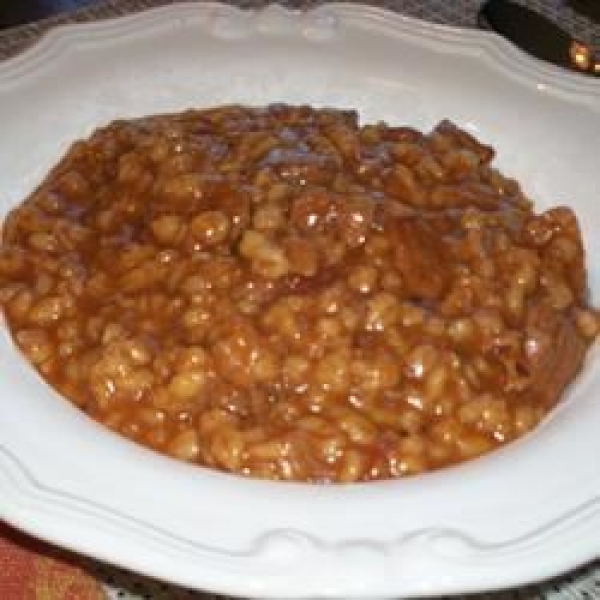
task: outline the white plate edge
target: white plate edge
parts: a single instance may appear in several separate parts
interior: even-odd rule
[[[343,18],[416,43],[435,46],[440,50],[450,50],[463,55],[479,55],[503,76],[523,83],[547,86],[550,93],[568,96],[571,101],[587,104],[598,112],[600,97],[600,82],[592,77],[568,71],[530,56],[503,38],[490,31],[433,23],[376,6],[336,2],[327,3],[308,9],[290,9],[277,4],[270,4],[258,9],[242,8],[218,2],[201,2],[186,1],[146,9],[136,12],[91,22],[61,24],[45,32],[34,44],[15,56],[0,62],[0,92],[3,84],[13,87],[20,79],[35,76],[49,58],[60,59],[73,45],[89,43],[92,39],[106,41],[137,29],[145,23],[156,25],[163,19],[161,27],[186,18],[202,19],[209,33],[218,37],[277,35],[299,28],[300,35],[317,43],[328,38],[328,28],[339,25],[328,21]],[[219,31],[216,21],[224,17],[235,22],[244,29],[236,33]],[[320,40],[309,32],[311,25],[323,28],[324,38]]]

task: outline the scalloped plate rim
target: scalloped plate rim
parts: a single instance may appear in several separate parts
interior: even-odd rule
[[[240,7],[220,2],[211,1],[200,3],[189,0],[184,0],[176,3],[147,8],[134,12],[96,21],[69,23],[62,23],[42,33],[40,38],[17,54],[0,62],[0,87],[5,79],[15,74],[10,71],[25,67],[30,63],[45,58],[43,54],[51,52],[64,43],[72,43],[74,38],[87,30],[107,38],[121,33],[128,28],[135,29],[146,20],[155,20],[158,15],[172,16],[177,13],[208,17],[213,10],[232,14],[256,16],[273,10],[294,17],[341,12],[351,16],[381,21],[378,25],[398,35],[416,38],[415,29],[434,38],[436,42],[461,48],[466,47],[465,40],[470,38],[475,49],[483,50],[486,57],[491,61],[490,66],[502,69],[504,75],[514,75],[513,70],[507,70],[505,61],[511,58],[518,61],[519,69],[523,71],[523,75],[553,77],[552,84],[568,93],[582,93],[600,97],[600,85],[591,77],[569,71],[537,59],[526,53],[502,37],[491,31],[430,22],[373,5],[364,5],[345,2],[328,2],[305,10],[288,8],[276,3],[270,3],[261,8]],[[23,75],[35,75],[35,71]]]

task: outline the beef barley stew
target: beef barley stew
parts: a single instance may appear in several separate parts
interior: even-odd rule
[[[0,303],[15,342],[47,382],[88,415],[134,441],[184,461],[254,477],[315,482],[350,482],[402,477],[455,464],[482,455],[529,432],[543,419],[581,368],[586,350],[598,332],[598,317],[587,301],[584,251],[575,214],[563,206],[537,214],[517,183],[492,167],[494,151],[448,121],[428,133],[384,124],[361,125],[355,112],[275,105],[263,109],[231,106],[115,122],[74,144],[37,190],[5,219],[0,257]]]

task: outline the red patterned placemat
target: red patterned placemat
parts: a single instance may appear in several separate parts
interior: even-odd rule
[[[64,551],[56,549],[14,530],[4,523],[0,523],[0,599],[5,600],[106,600],[106,596],[96,578],[87,573],[79,559]]]

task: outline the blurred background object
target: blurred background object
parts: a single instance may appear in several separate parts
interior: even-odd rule
[[[600,24],[600,0],[570,0],[566,3],[577,12]]]
[[[578,39],[562,28],[552,19],[522,3],[518,3],[512,0],[486,0],[481,7],[479,14],[480,25],[491,29],[513,43],[521,49],[537,58],[577,72],[594,76],[600,76],[600,62],[593,45]]]

